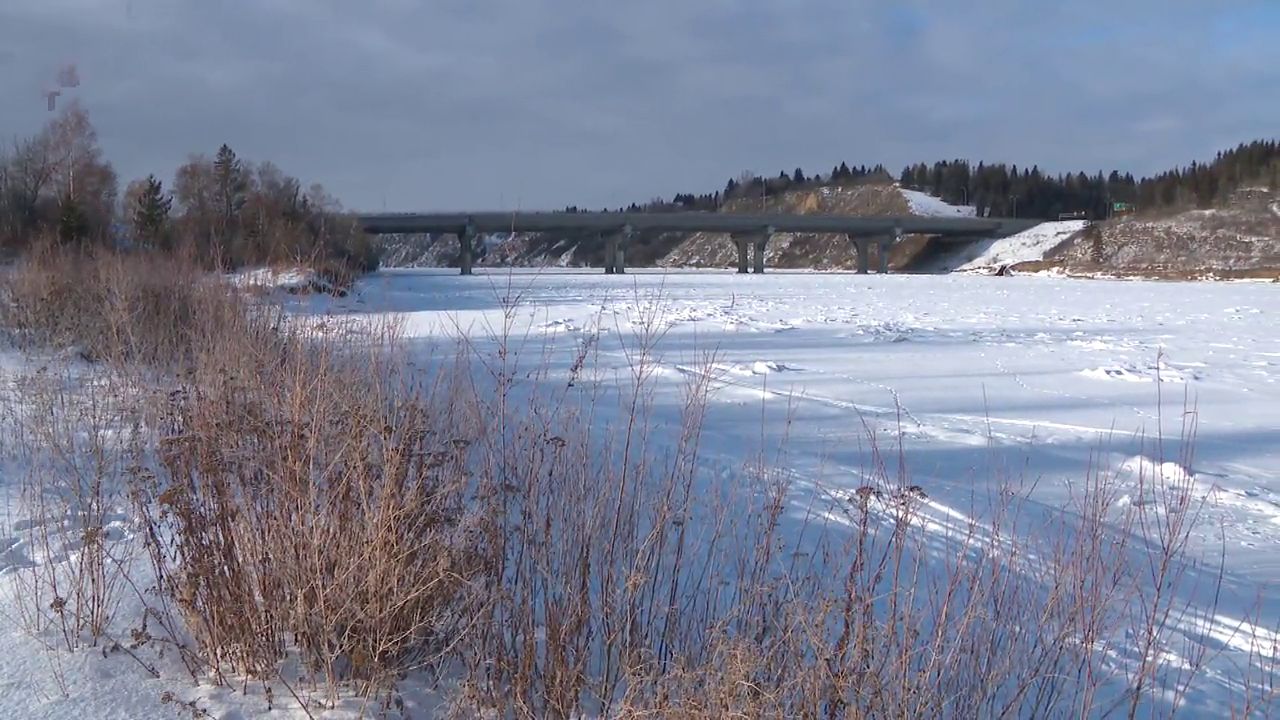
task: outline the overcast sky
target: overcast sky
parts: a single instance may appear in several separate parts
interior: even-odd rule
[[[272,161],[308,182],[320,181],[352,208],[371,210],[610,207],[683,191],[712,191],[741,171],[828,170],[835,163],[901,165],[952,157],[1032,163],[1051,171],[1115,169],[1144,173],[1191,161],[1245,140],[1280,136],[1280,0],[629,0],[0,0],[0,134],[7,138],[30,135],[49,119],[42,92],[56,84],[59,65],[76,62],[82,85],[66,92],[86,106],[123,181],[151,173],[167,179],[188,154],[230,143],[243,158]]]

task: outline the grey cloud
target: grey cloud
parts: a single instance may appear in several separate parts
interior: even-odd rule
[[[269,3],[142,0],[16,0],[0,8],[0,45],[10,56],[0,77],[0,134],[27,135],[47,119],[40,92],[62,62],[78,61],[84,84],[75,92],[90,109],[109,155],[126,179],[152,172],[167,176],[187,154],[229,142],[245,157],[270,160],[307,180],[322,181],[351,207],[404,209],[511,206],[614,205],[680,191],[711,190],[744,168],[771,173],[784,169],[824,170],[838,162],[902,164],[945,157],[1016,161],[1052,170],[1120,168],[1143,173],[1204,156],[1220,146],[1275,132],[1280,61],[1265,32],[1233,30],[1230,13],[1264,8],[1263,3],[1199,3],[1157,0],[1047,4],[996,0],[963,4],[858,0],[651,0],[639,3],[576,3],[548,0],[376,0],[361,4],[332,0],[278,0]]]

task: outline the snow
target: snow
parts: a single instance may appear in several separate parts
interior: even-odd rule
[[[959,246],[928,263],[924,270],[936,272],[975,271],[1043,259],[1054,249],[1087,226],[1088,221],[1057,221],[1042,223],[1020,233],[1003,238],[990,238]]]
[[[595,334],[603,374],[627,375],[632,335],[649,318],[662,332],[655,347],[658,417],[675,418],[683,385],[707,350],[719,353],[709,372],[717,388],[702,444],[709,462],[740,463],[746,445],[769,442],[787,430],[787,471],[797,479],[789,522],[797,523],[814,498],[848,497],[866,482],[868,429],[901,454],[913,482],[927,492],[925,528],[941,537],[983,514],[983,499],[998,495],[1001,478],[1024,476],[1028,504],[1065,508],[1092,465],[1110,467],[1125,489],[1121,504],[1146,503],[1152,480],[1202,499],[1206,507],[1192,533],[1192,545],[1226,566],[1217,610],[1187,620],[1177,629],[1185,643],[1162,656],[1174,668],[1199,649],[1208,649],[1211,667],[1181,707],[1187,717],[1218,717],[1240,671],[1272,656],[1251,657],[1280,622],[1280,600],[1264,590],[1280,577],[1280,335],[1280,289],[1273,285],[1086,280],[1058,278],[787,273],[741,276],[726,272],[634,272],[618,277],[587,271],[480,271],[469,279],[445,270],[394,270],[367,277],[348,297],[286,296],[285,303],[296,316],[321,320],[332,315],[397,316],[417,347],[448,343],[460,327],[481,347],[493,347],[495,329],[505,327],[503,298],[522,297],[509,332],[549,342],[553,373],[567,374],[580,340]],[[9,498],[0,528],[0,682],[0,717],[175,717],[175,707],[158,702],[165,690],[208,709],[216,717],[295,717],[293,710],[267,712],[260,693],[196,686],[169,667],[155,680],[124,652],[53,653],[20,629],[10,600],[18,567],[35,560],[23,550],[15,524],[23,511],[13,500],[14,467],[0,476],[0,499]],[[1032,255],[1079,228],[1079,223],[1047,223],[967,262],[1009,262]],[[1194,405],[1200,423],[1193,455],[1176,440],[1185,403]],[[49,672],[55,663],[72,692],[64,698]],[[1151,439],[1165,438],[1164,453],[1154,452]],[[350,706],[324,717],[354,717]]]
[[[914,215],[930,217],[975,217],[976,209],[970,206],[957,206],[946,203],[940,199],[922,192],[903,188],[899,188]]]
[[[331,290],[331,284],[322,278],[312,269],[296,268],[256,268],[239,271],[228,276],[228,280],[235,286],[250,290],[271,292],[278,291],[293,294]]]
[[[1088,225],[1087,221],[1061,221],[1043,223],[1018,234],[996,240],[987,247],[976,257],[960,266],[959,270],[968,270],[986,267],[995,267],[1017,263],[1044,259],[1046,254]]]

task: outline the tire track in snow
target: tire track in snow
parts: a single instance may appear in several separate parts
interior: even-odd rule
[[[1022,443],[1028,440],[1027,436],[999,433],[992,430],[992,426],[1015,428],[1057,430],[1092,435],[1111,435],[1114,429],[1035,419],[1007,418],[949,413],[918,413],[911,416],[925,432],[932,434],[939,428],[945,430],[955,430],[958,424],[960,431],[970,435],[978,435],[985,439],[1001,440],[1016,443]],[[788,398],[815,403],[838,409],[852,411],[862,415],[882,417],[896,417],[901,411],[896,407],[869,405],[811,393],[803,390],[796,392],[780,392],[755,384],[716,374],[710,374],[697,368],[674,363],[673,368],[682,374],[691,375],[707,375],[714,382],[723,386],[730,386],[762,393],[768,397],[781,399]],[[980,429],[975,433],[971,426],[976,426]]]

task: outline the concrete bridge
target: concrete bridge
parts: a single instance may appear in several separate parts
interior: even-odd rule
[[[927,235],[960,242],[1011,235],[1038,224],[1034,221],[1001,218],[873,217],[785,214],[744,214],[693,212],[663,213],[568,212],[477,212],[473,213],[374,214],[357,216],[362,229],[368,234],[454,234],[459,238],[461,274],[471,275],[474,256],[474,242],[479,234],[507,232],[594,232],[605,247],[605,273],[624,273],[626,246],[638,232],[711,232],[728,234],[738,249],[738,273],[747,273],[750,265],[756,273],[764,273],[764,250],[774,233],[845,234],[857,252],[859,273],[868,273],[871,244],[879,246],[880,272],[887,272],[888,249],[907,235]]]

